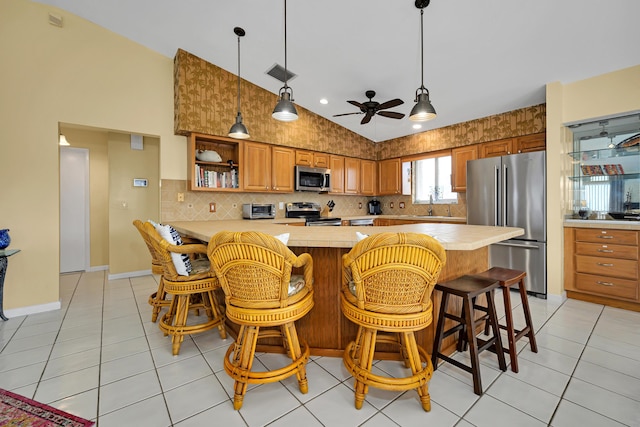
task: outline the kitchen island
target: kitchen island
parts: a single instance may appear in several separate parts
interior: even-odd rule
[[[295,254],[307,252],[312,256],[314,264],[314,307],[308,315],[296,322],[299,335],[307,341],[314,355],[341,357],[345,347],[356,335],[357,327],[343,316],[340,309],[340,293],[342,277],[342,258],[357,242],[356,231],[369,235],[384,232],[413,232],[431,235],[441,243],[446,251],[447,259],[438,281],[454,279],[463,275],[481,272],[488,268],[488,245],[524,234],[522,228],[481,226],[474,225],[429,223],[388,226],[296,227],[281,224],[279,220],[231,220],[226,221],[177,221],[169,223],[180,233],[207,242],[218,231],[257,231],[273,235],[290,233],[288,245]],[[440,295],[434,292],[432,299],[434,306],[434,323],[416,334],[417,340],[429,353],[432,349]],[[443,348],[452,347],[455,339],[453,335],[443,342]],[[262,351],[281,351],[281,347],[261,346]],[[237,329],[237,325],[227,324],[232,332]],[[387,357],[383,350],[377,357],[382,358]],[[459,301],[452,301],[454,305],[459,306]]]

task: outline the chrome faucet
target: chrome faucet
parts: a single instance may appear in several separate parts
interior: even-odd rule
[[[433,215],[432,206],[433,201],[433,197],[434,196],[430,195],[429,204],[428,212],[428,216],[432,216]]]

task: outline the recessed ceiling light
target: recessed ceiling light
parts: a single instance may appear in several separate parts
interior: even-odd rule
[[[321,100],[320,98],[320,103],[324,105],[328,104],[328,100],[326,98],[322,98]]]
[[[422,127],[422,125],[420,124],[413,124],[412,127],[414,129],[421,129]]]

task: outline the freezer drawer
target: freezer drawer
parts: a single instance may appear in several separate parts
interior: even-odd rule
[[[507,268],[522,270],[526,272],[525,284],[528,292],[540,297],[546,298],[547,288],[546,253],[546,243],[512,240],[502,242],[490,245],[490,258],[489,262],[491,267],[497,266]]]

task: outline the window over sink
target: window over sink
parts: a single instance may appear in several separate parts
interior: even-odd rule
[[[412,162],[413,178],[413,204],[448,204],[457,203],[457,193],[453,193],[451,182],[452,164],[450,152],[443,154],[415,160]]]

